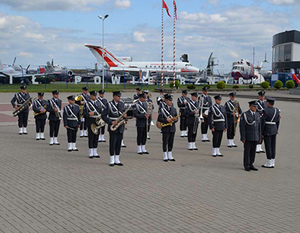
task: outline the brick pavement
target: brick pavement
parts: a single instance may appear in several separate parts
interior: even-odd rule
[[[197,143],[199,151],[187,151],[187,140],[179,137],[177,132],[174,151],[175,162],[162,162],[161,136],[156,128],[152,126],[151,139],[146,146],[150,154],[141,156],[136,153],[136,131],[133,120],[129,122],[128,129],[125,133],[125,142],[128,148],[122,149],[121,157],[124,167],[109,167],[108,143],[101,143],[99,151],[101,158],[91,160],[87,158],[87,139],[78,139],[79,152],[67,152],[66,131],[61,127],[59,136],[60,146],[48,146],[48,126],[46,130],[46,141],[35,141],[33,120],[29,127],[29,135],[18,136],[16,123],[0,123],[0,232],[8,233],[13,232],[64,233],[71,232],[75,233],[114,232],[270,232],[299,232],[299,196],[300,159],[297,151],[299,130],[298,121],[299,103],[278,102],[277,106],[282,110],[283,117],[278,140],[278,156],[276,160],[277,165],[276,169],[263,169],[259,166],[265,162],[265,154],[257,155],[256,164],[260,171],[247,173],[242,168],[242,144],[237,142],[239,147],[234,149],[226,148],[227,141],[224,137],[221,150],[225,158],[211,158],[211,143]],[[246,110],[246,99],[241,99],[242,108]],[[9,99],[8,94],[0,94],[0,99]],[[68,94],[61,94],[63,99]]]

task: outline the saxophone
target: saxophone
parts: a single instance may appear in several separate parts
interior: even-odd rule
[[[161,123],[161,127],[164,128],[162,127],[172,126],[175,121],[181,116],[181,112],[178,113],[180,114],[170,119],[172,120],[172,121],[168,123]]]
[[[132,107],[140,100],[138,99],[136,100],[134,100],[132,105],[127,108],[123,114],[116,119],[116,123],[117,122],[115,125],[111,125],[110,128],[110,130],[114,132],[115,131],[122,125],[126,123],[126,118],[124,117],[127,113],[128,111],[132,109]]]

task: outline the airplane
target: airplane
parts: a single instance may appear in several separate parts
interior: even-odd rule
[[[128,73],[134,76],[139,76],[143,73],[146,73],[146,79],[151,76],[160,76],[162,72],[161,63],[160,61],[154,62],[134,62],[132,57],[118,57],[106,48],[104,47],[93,45],[84,45],[90,50],[101,64],[104,56],[105,65],[108,69],[116,74],[121,74]],[[175,71],[176,75],[198,75],[200,70],[192,65],[187,59],[183,58],[181,62],[175,62]],[[164,62],[164,67],[163,72],[165,76],[173,76],[173,62]]]

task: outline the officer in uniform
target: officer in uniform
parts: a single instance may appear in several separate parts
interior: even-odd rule
[[[241,140],[244,145],[244,167],[246,171],[257,171],[258,169],[253,166],[255,159],[256,146],[261,140],[261,119],[260,114],[256,111],[257,105],[256,101],[250,101],[249,104],[249,110],[243,113],[242,113],[240,121],[240,130]]]
[[[123,165],[120,161],[121,143],[123,136],[125,125],[123,124],[121,125],[114,131],[111,130],[111,126],[117,124],[117,121],[118,117],[122,116],[122,114],[125,119],[128,115],[124,114],[125,111],[125,107],[124,102],[120,101],[121,97],[121,93],[120,91],[117,91],[113,92],[113,100],[108,102],[105,109],[104,110],[101,115],[103,120],[108,124],[108,129],[110,138],[109,139],[110,164],[110,166],[114,166],[115,165],[120,166],[124,166]]]
[[[237,146],[234,142],[234,140],[236,129],[237,124],[242,113],[239,102],[235,100],[236,93],[234,92],[233,92],[229,94],[229,98],[231,98],[225,103],[225,107],[227,114],[228,126],[227,135],[228,143],[228,147],[232,148],[233,147],[237,147]]]
[[[142,92],[140,88],[136,88],[136,94],[134,94],[133,98],[134,100],[139,99],[139,96]]]
[[[94,134],[92,130],[91,131],[91,126],[92,124],[96,124],[96,119],[100,116],[101,112],[101,108],[100,104],[97,100],[97,92],[95,91],[91,91],[90,94],[90,100],[87,101],[84,108],[84,115],[86,123],[88,130],[88,138],[89,154],[89,158],[100,158],[100,157],[97,152],[99,134],[99,130],[98,129],[98,134]]]
[[[257,107],[257,112],[262,116],[263,111],[266,105],[265,97],[265,93],[264,91],[260,91],[259,93],[258,91],[258,98],[259,98],[256,103]],[[257,144],[256,149],[256,153],[265,153],[265,152],[262,148],[263,138],[261,142]]]
[[[137,136],[137,141],[138,149],[137,153],[140,154],[149,154],[146,149],[145,147],[147,139],[147,131],[148,127],[147,127],[150,115],[148,113],[148,106],[146,102],[146,97],[145,93],[141,93],[140,95],[139,93],[139,100],[134,107],[133,112],[134,117],[136,118]]]
[[[47,110],[49,113],[48,120],[49,118],[50,134],[50,145],[60,145],[60,143],[58,141],[58,136],[60,124],[62,117],[61,111],[62,103],[61,99],[59,99],[59,92],[60,91],[56,90],[52,92],[53,98],[48,100],[48,106]]]
[[[159,91],[160,93],[158,97],[156,99],[158,107],[159,106],[162,105],[160,104],[164,102],[164,89],[160,89]]]
[[[186,106],[187,123],[188,131],[188,150],[198,150],[195,144],[196,140],[197,133],[199,121],[199,112],[200,104],[198,100],[198,93],[194,92],[196,93],[191,93],[191,98],[188,102]]]
[[[47,116],[46,111],[47,113],[48,103],[47,101],[43,99],[44,95],[44,93],[40,92],[38,94],[38,99],[36,99],[33,103],[33,107],[35,121],[36,127],[36,140],[45,140],[44,131]]]
[[[151,140],[150,139],[150,129],[151,125],[154,125],[152,118],[152,113],[154,109],[154,105],[152,100],[151,100],[149,96],[149,92],[150,91],[146,90],[144,92],[146,95],[146,101],[148,104],[149,107],[151,105],[152,106],[152,110],[149,112],[151,112],[149,117],[148,124],[147,139]]]
[[[23,103],[30,99],[30,97],[29,93],[26,92],[27,87],[22,85],[20,88],[20,92],[15,94],[11,101],[12,106],[17,110]],[[28,116],[29,112],[29,108],[30,104],[18,114],[18,121],[19,131],[19,135],[26,134],[27,134]]]
[[[276,99],[270,98],[268,96],[266,106],[263,111],[262,116],[262,133],[264,140],[267,158],[267,160],[266,164],[262,165],[262,167],[269,168],[274,168],[275,166],[276,143],[276,137],[278,133],[278,130],[281,116],[280,115],[280,110],[276,108],[274,108],[274,104],[275,100]]]
[[[164,152],[163,160],[166,162],[171,161],[175,161],[175,160],[172,155],[173,146],[176,129],[175,124],[178,120],[178,117],[174,122],[172,118],[177,117],[177,112],[173,105],[172,100],[172,96],[166,93],[164,97],[166,102],[166,106],[161,108],[159,111],[158,116],[158,121],[169,125],[162,128],[163,154]]]
[[[203,118],[201,122],[201,128],[202,138],[202,142],[210,142],[207,135],[208,129],[208,114],[207,114],[209,110],[212,105],[212,100],[210,96],[208,94],[208,87],[203,87],[202,90],[203,91],[202,96],[203,105],[202,112]]]
[[[218,95],[214,97],[215,101],[215,104],[209,109],[208,120],[209,126],[212,132],[213,136],[213,145],[212,156],[215,157],[220,156],[218,157],[223,157],[223,156],[220,151],[221,141],[222,143],[223,132],[227,130],[228,126],[227,116],[225,107],[221,105],[222,95]]]
[[[76,104],[81,105],[85,106],[83,105],[87,104],[85,103],[90,100],[90,96],[88,94],[88,87],[83,87],[82,90],[82,95],[81,93],[82,99],[83,100],[76,102]],[[83,137],[88,137],[87,130],[87,124],[84,116],[83,118],[81,118],[80,135],[81,139]]]
[[[103,111],[107,103],[107,99],[104,98],[105,90],[101,90],[97,93],[99,93],[98,102],[99,102],[102,109],[102,111]],[[104,126],[100,128],[100,132],[98,142],[106,142],[105,137],[104,139],[105,129],[105,124]]]
[[[187,96],[188,93],[187,90],[182,90],[182,96],[177,99],[177,105],[180,110],[180,137],[187,137],[187,123],[186,106],[187,104],[190,100]]]
[[[67,97],[69,103],[68,105],[64,107],[63,116],[64,127],[67,129],[68,150],[69,152],[74,151],[78,151],[77,147],[76,146],[76,139],[78,128],[79,128],[81,123],[80,116],[80,111],[79,106],[75,104],[75,96],[72,95]]]

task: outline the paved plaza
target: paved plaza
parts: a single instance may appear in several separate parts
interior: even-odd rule
[[[101,159],[88,159],[87,138],[78,138],[78,152],[67,152],[66,130],[61,125],[59,137],[60,146],[49,146],[49,124],[46,125],[46,141],[36,141],[34,121],[31,110],[28,131],[28,135],[18,136],[17,119],[12,117],[12,108],[9,103],[13,93],[0,93],[0,232],[6,233],[25,232],[36,233],[53,233],[140,232],[234,232],[238,233],[247,232],[268,233],[300,232],[300,200],[300,154],[299,150],[300,136],[299,117],[300,103],[279,101],[274,104],[281,109],[282,118],[277,143],[276,169],[264,169],[260,166],[266,162],[265,154],[257,154],[255,165],[260,171],[245,172],[242,165],[243,157],[243,148],[238,135],[235,141],[239,148],[227,148],[227,140],[224,134],[221,150],[225,157],[212,158],[212,143],[202,143],[198,132],[197,143],[198,151],[187,151],[187,138],[180,138],[178,130],[173,153],[176,162],[163,162],[162,144],[161,135],[156,127],[152,125],[151,138],[146,145],[149,155],[137,155],[135,120],[130,120],[124,135],[127,148],[122,148],[121,157],[123,167],[109,167],[108,142],[100,144],[98,148]],[[243,110],[247,109],[249,99],[237,97]],[[63,93],[59,97],[66,103],[67,93]],[[157,105],[155,104],[154,119],[157,115]],[[134,96],[129,91],[122,96]],[[179,94],[174,94],[175,105]],[[51,94],[45,93],[45,99],[49,98]],[[106,98],[111,99],[111,93],[107,93]],[[156,99],[157,93],[153,93],[152,98]],[[107,133],[104,138],[108,141],[109,137]],[[223,102],[227,101],[228,97],[224,97]]]

